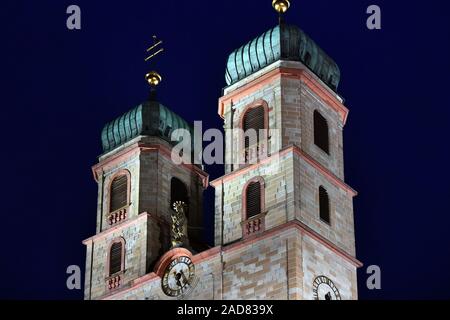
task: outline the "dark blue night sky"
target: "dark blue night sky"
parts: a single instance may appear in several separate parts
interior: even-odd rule
[[[165,40],[166,53],[158,59],[157,68],[165,77],[158,93],[161,102],[188,120],[203,120],[205,127],[221,128],[222,122],[217,113],[217,102],[225,83],[224,75],[227,56],[231,51],[274,26],[278,22],[269,0],[185,1],[2,1],[0,7],[1,35],[2,182],[2,239],[0,299],[82,299],[82,291],[69,291],[66,287],[66,267],[79,264],[84,271],[85,248],[80,242],[95,233],[97,187],[90,170],[101,150],[100,133],[103,125],[146,99],[149,88],[142,77],[152,67],[143,62],[145,51],[154,34]],[[294,0],[286,21],[301,26],[339,65],[343,74],[338,92],[345,98],[350,114],[345,133],[346,182],[360,192],[355,201],[357,257],[368,266],[374,264],[382,268],[382,291],[367,291],[365,268],[359,271],[360,299],[450,299],[450,189],[448,129],[450,125],[450,2],[445,0],[411,1],[380,1]],[[369,31],[366,27],[366,7],[376,3],[382,8],[382,31]],[[66,8],[71,4],[80,5],[82,12],[82,31],[69,31],[66,27]],[[210,223],[213,214],[212,189],[206,193],[205,220]],[[221,167],[209,167],[212,179],[221,175]]]

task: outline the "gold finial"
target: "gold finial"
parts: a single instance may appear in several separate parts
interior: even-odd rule
[[[161,75],[157,72],[155,71],[151,71],[145,75],[145,79],[146,79],[150,86],[155,87],[159,85],[162,80],[162,79]]]
[[[163,52],[164,52],[164,48],[157,48],[164,42],[161,40],[159,40],[154,34],[153,39],[153,45],[149,47],[146,51],[150,54],[144,61],[146,62],[153,58],[157,55]],[[145,78],[151,87],[155,87],[159,85],[162,80],[162,79],[161,75],[157,72],[155,71],[151,71],[145,75]]]
[[[280,15],[283,14],[289,9],[290,5],[290,1],[288,0],[273,0],[272,3],[273,8],[277,11]]]

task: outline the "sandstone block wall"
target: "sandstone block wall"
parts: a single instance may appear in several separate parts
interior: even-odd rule
[[[325,276],[331,279],[339,290],[340,295],[343,300],[350,300],[357,299],[356,269],[354,265],[308,235],[301,232],[295,228],[286,228],[278,233],[238,244],[225,247],[223,253],[223,264],[219,252],[212,256],[195,264],[196,276],[193,287],[186,295],[176,298],[166,296],[161,289],[161,279],[154,274],[149,280],[110,297],[111,299],[144,300],[163,299],[161,300],[180,299],[194,300],[199,299],[248,300],[267,300],[314,299],[313,286],[314,281],[317,277]]]

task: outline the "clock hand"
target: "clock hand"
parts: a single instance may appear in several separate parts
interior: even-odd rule
[[[189,283],[189,282],[183,271],[180,271],[181,275],[183,278],[185,282],[185,283]]]
[[[182,277],[181,273],[176,273],[175,275],[175,279],[178,286],[181,287],[182,287],[182,282],[181,284],[180,278]]]

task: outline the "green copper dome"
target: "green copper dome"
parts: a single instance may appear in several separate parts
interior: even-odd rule
[[[231,53],[228,59],[226,73],[226,81],[229,86],[279,60],[301,61],[303,63],[319,77],[332,89],[336,91],[340,80],[340,71],[338,65],[307,35],[297,26],[281,24],[263,34]]]
[[[103,149],[105,153],[110,151],[119,146],[141,135],[156,136],[165,140],[172,144],[177,142],[171,141],[171,135],[174,129],[186,129],[192,133],[193,129],[185,120],[161,104],[155,101],[148,101],[138,106],[124,114],[120,117],[109,123],[103,128],[101,136]]]

